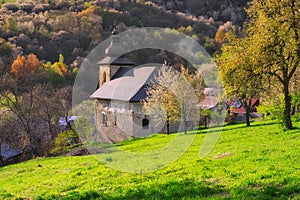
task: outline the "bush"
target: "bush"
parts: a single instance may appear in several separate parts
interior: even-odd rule
[[[66,153],[71,149],[78,146],[80,143],[78,135],[76,131],[72,130],[66,130],[58,134],[57,138],[56,138],[54,143],[54,147],[51,152],[52,153],[56,155],[58,154],[62,154]]]
[[[292,120],[295,122],[299,122],[300,120],[300,113],[298,113],[293,115],[292,116]]]

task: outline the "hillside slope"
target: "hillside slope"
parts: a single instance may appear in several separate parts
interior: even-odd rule
[[[117,171],[107,167],[100,163],[92,156],[49,158],[41,158],[18,164],[0,168],[0,199],[13,199],[17,198],[34,199],[90,199],[94,198],[101,199],[243,199],[300,199],[300,151],[299,147],[300,135],[300,122],[295,125],[299,128],[292,131],[282,131],[276,122],[255,122],[251,128],[243,125],[231,125],[225,126],[218,143],[210,154],[205,158],[198,158],[199,149],[205,135],[203,130],[197,132],[195,141],[181,158],[169,166],[157,171],[148,173],[126,173]],[[135,152],[142,152],[157,148],[169,142],[175,135],[156,135],[148,138],[129,141],[119,144],[120,148]]]
[[[219,45],[215,41],[215,35],[219,27],[229,21],[230,27],[235,26],[240,26],[246,19],[244,8],[247,4],[248,0],[238,0],[234,1],[224,0],[221,1],[217,0],[190,0],[186,1],[176,0],[163,1],[159,0],[148,1],[144,0],[121,0],[117,1],[103,0],[61,0],[57,1],[51,0],[19,0],[14,3],[9,0],[0,9],[0,37],[10,45],[11,49],[8,53],[0,46],[0,69],[2,61],[9,67],[18,54],[23,54],[27,55],[33,53],[41,60],[54,62],[57,61],[59,53],[63,54],[68,65],[80,66],[82,60],[95,46],[108,37],[109,37],[114,24],[117,25],[117,29],[120,31],[136,27],[167,27],[176,29],[197,39],[200,44],[204,46],[209,53],[213,55],[219,49]]]

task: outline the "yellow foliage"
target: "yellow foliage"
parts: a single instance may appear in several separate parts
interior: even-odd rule
[[[78,17],[89,16],[93,15],[95,11],[95,6],[91,6],[86,9],[82,11],[77,14]]]
[[[223,28],[219,28],[215,35],[215,39],[217,43],[221,44],[225,42],[225,30]]]

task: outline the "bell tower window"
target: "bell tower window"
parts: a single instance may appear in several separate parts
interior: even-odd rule
[[[101,85],[102,85],[107,81],[106,76],[106,72],[105,70],[102,74],[102,80]]]

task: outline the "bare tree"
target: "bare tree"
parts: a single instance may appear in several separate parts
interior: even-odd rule
[[[17,136],[11,135],[11,133],[5,134],[10,138],[14,138],[22,141],[22,147],[33,156],[41,156],[47,154],[58,131],[58,120],[60,116],[68,115],[68,112],[71,106],[71,91],[70,87],[57,88],[53,88],[48,84],[38,79],[43,74],[31,74],[30,79],[17,79],[7,73],[0,81],[0,106],[5,110],[5,114],[1,115],[1,122],[6,125],[1,127],[1,132],[6,133],[2,130],[13,130]]]
[[[187,133],[188,124],[188,120],[193,120],[199,118],[199,110],[196,108],[202,96],[202,90],[204,85],[201,77],[189,74],[185,68],[181,67],[181,73],[172,69],[173,68],[164,64],[158,71],[158,73],[155,79],[147,91],[147,97],[144,102],[144,108],[148,113],[153,114],[156,121],[165,120],[167,124],[167,133],[169,133],[169,127],[170,123],[182,121],[183,125],[184,132]]]

